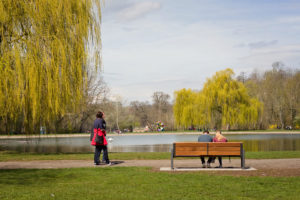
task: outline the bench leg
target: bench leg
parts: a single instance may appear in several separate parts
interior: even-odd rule
[[[244,170],[245,166],[245,152],[243,148],[241,156],[241,168],[243,168]]]
[[[173,149],[172,148],[171,153],[171,168],[173,171],[174,167],[173,161],[174,155]]]

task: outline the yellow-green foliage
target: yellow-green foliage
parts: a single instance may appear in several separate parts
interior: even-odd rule
[[[257,121],[262,110],[262,104],[257,99],[251,98],[248,94],[246,89],[242,83],[237,81],[232,78],[234,74],[230,68],[222,71],[217,72],[212,78],[208,79],[201,92],[195,92],[183,89],[179,91],[175,92],[175,96],[174,113],[177,125],[186,127],[190,125],[197,125],[203,127],[211,126],[219,128],[224,127],[230,128],[230,126],[239,127],[255,128]]]
[[[99,48],[101,43],[100,38],[100,25],[101,13],[99,1],[95,0],[33,0],[29,1],[19,0],[1,0],[0,5],[0,74],[1,79],[0,84],[0,121],[6,125],[13,124],[17,121],[22,121],[22,126],[24,126],[26,132],[36,130],[38,126],[50,123],[56,116],[64,114],[69,109],[75,109],[77,104],[81,100],[86,84],[86,79],[88,67],[87,59],[88,53],[87,45],[90,37],[93,37],[94,46]],[[97,58],[96,69],[100,64]]]
[[[192,117],[193,113],[193,102],[195,102],[195,100],[196,94],[190,89],[181,89],[183,90],[175,91],[175,95],[176,101],[175,101],[173,109],[174,109],[174,115],[176,123],[180,126],[182,126],[186,127],[192,124],[192,120],[195,119]]]
[[[277,129],[277,125],[275,124],[271,124],[271,126],[270,124],[268,128],[271,129]]]

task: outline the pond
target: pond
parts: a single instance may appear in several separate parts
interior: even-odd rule
[[[94,147],[90,145],[88,134],[86,137],[71,137],[43,138],[45,137],[37,138],[9,139],[0,139],[0,150],[12,150],[20,152],[52,153],[79,153],[94,152]],[[190,134],[151,134],[147,135],[108,135],[107,139],[109,143],[108,148],[110,152],[169,152],[173,142],[190,142],[197,141],[198,135]],[[234,142],[243,142],[244,144],[245,151],[255,151],[253,152],[262,151],[300,151],[300,134],[247,134],[243,135],[226,135],[228,140]]]

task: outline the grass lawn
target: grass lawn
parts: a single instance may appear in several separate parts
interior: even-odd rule
[[[213,175],[199,172],[189,173],[176,173],[156,172],[152,171],[148,168],[128,167],[99,168],[94,168],[61,169],[41,170],[24,170],[0,170],[0,199],[31,199],[100,199],[127,200],[160,199],[164,200],[171,199],[179,199],[177,200],[189,199],[193,200],[198,199],[294,199],[299,199],[300,189],[300,177],[240,177]]]
[[[41,160],[93,160],[93,153],[88,153],[66,154],[48,154],[26,153],[20,153],[4,151],[0,151],[0,161],[18,161]],[[128,153],[109,153],[110,160],[149,160],[170,159],[170,152],[147,152],[145,153],[132,152]],[[290,158],[300,158],[300,151],[269,151],[267,152],[246,152],[246,159],[269,159]],[[180,159],[186,159],[184,158],[177,158]],[[194,158],[197,159],[199,158]]]

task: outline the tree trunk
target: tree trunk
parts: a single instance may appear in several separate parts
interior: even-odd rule
[[[283,130],[285,125],[283,121],[283,115],[282,117],[283,113],[282,115],[282,109],[280,108],[279,112],[279,116],[281,127],[282,131]]]
[[[226,130],[229,131],[230,129],[230,124],[227,124]]]
[[[4,121],[5,125],[5,133],[8,134],[9,134],[8,123],[8,116],[5,117],[5,123]]]

